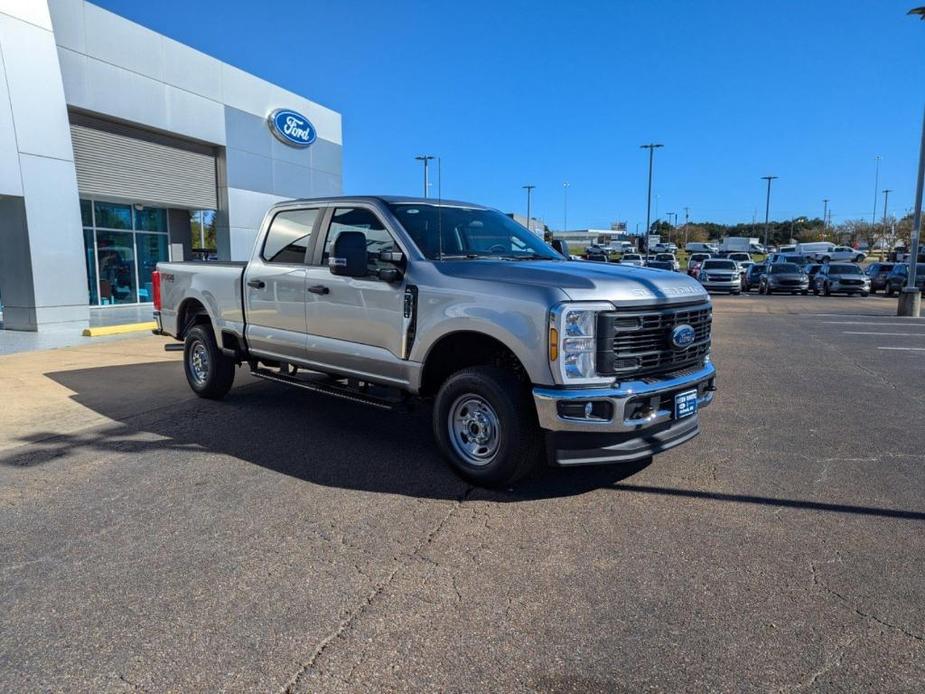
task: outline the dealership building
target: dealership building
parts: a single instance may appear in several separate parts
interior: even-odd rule
[[[271,203],[290,198],[336,195],[342,193],[342,134],[340,114],[83,0],[0,0],[0,294],[4,329],[31,331],[88,325],[90,308],[151,303],[151,272],[159,260],[209,258],[238,260],[248,257],[262,217]]]

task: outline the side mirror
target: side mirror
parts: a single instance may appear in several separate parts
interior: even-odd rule
[[[553,239],[550,244],[552,248],[567,259],[571,256],[566,242],[560,239]]]
[[[356,277],[364,277],[368,275],[366,237],[364,233],[353,231],[346,231],[340,233],[336,239],[329,260],[329,268],[332,274],[341,276]]]
[[[389,267],[385,268],[379,268],[377,275],[379,280],[389,283],[395,283],[400,281],[403,275],[400,269],[396,267]]]

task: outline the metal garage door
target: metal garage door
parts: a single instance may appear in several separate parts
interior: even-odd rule
[[[71,123],[71,132],[80,197],[113,198],[147,202],[167,206],[213,209],[217,208],[216,163],[214,155],[181,148]]]

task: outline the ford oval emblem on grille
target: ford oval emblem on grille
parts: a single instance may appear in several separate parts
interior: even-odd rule
[[[691,345],[695,339],[695,330],[691,325],[683,324],[674,328],[671,333],[671,341],[673,346],[677,349],[683,349]]]

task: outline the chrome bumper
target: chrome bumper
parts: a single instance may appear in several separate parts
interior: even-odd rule
[[[713,381],[716,371],[714,366],[708,362],[705,366],[694,372],[675,378],[651,382],[639,381],[624,382],[609,388],[581,389],[559,389],[543,387],[534,387],[533,394],[540,427],[552,431],[600,433],[613,432],[634,432],[670,421],[674,415],[671,409],[655,408],[644,417],[632,416],[627,411],[627,405],[641,400],[652,399],[671,392],[698,389],[698,410],[711,404],[714,398]],[[612,408],[612,415],[609,419],[564,417],[560,413],[560,404],[569,402],[608,402]]]

